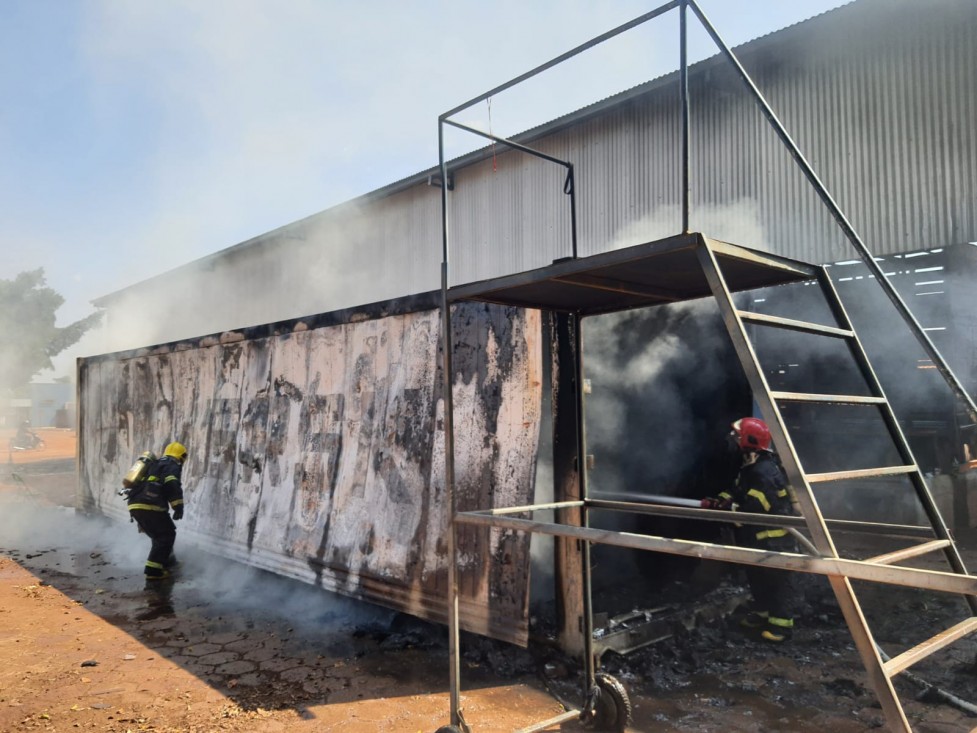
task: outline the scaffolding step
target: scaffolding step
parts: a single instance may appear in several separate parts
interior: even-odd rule
[[[884,397],[826,394],[771,391],[771,395],[775,400],[787,402],[802,402],[859,405],[883,405],[888,403]]]
[[[854,337],[854,331],[797,320],[746,311],[739,310],[735,313],[742,320],[778,328],[843,338],[850,338]]]
[[[853,479],[910,474],[919,471],[916,465],[904,465],[866,469],[859,469],[844,471],[821,473],[810,473],[805,475],[809,483],[814,483]]]
[[[951,540],[941,539],[913,546],[881,555],[870,558],[864,561],[879,564],[895,564],[907,559],[925,554],[951,546]]]
[[[883,664],[885,672],[891,677],[896,675],[924,659],[931,654],[949,645],[955,641],[977,630],[977,617],[970,617],[948,629],[893,658]]]

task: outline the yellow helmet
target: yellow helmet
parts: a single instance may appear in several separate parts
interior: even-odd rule
[[[178,442],[172,442],[167,445],[164,451],[164,456],[172,457],[182,463],[184,461],[187,454],[187,450],[185,446]]]

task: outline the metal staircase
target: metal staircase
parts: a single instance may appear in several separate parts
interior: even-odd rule
[[[586,682],[584,707],[525,730],[540,730],[579,714],[582,719],[597,722],[599,701],[623,692],[595,672],[588,544],[599,544],[823,575],[829,580],[893,732],[912,731],[892,683],[900,672],[977,629],[977,577],[969,575],[825,269],[711,240],[690,230],[691,193],[690,154],[692,145],[687,43],[689,13],[699,21],[825,207],[957,398],[977,422],[977,404],[953,373],[740,62],[693,0],[670,1],[446,112],[438,117],[440,182],[452,180],[444,143],[446,127],[462,130],[566,169],[564,192],[568,195],[569,255],[539,269],[451,287],[448,185],[440,185],[442,226],[441,270],[445,455],[444,482],[450,514],[446,535],[449,559],[446,602],[449,631],[451,724],[444,732],[470,731],[462,715],[456,532],[460,524],[549,534],[566,542],[560,566],[567,580],[561,592],[576,604],[563,631],[581,637]],[[711,296],[715,296],[759,406],[796,493],[801,517],[738,513],[738,520],[752,524],[807,529],[818,555],[802,555],[604,530],[587,526],[590,508],[729,522],[728,512],[682,506],[661,506],[589,497],[585,466],[580,319],[587,316]],[[595,46],[673,10],[679,15],[679,60],[678,79],[681,233],[658,241],[584,257],[578,253],[574,163],[458,122],[453,117]],[[556,426],[565,446],[575,445],[575,461],[567,461],[557,502],[459,512],[455,504],[451,305],[466,299],[549,311],[555,319],[557,352],[564,357],[562,382],[553,393],[576,396],[561,403],[567,422]],[[817,473],[804,471],[779,407],[791,403],[856,406],[879,409],[900,458],[894,465]],[[768,385],[744,324],[842,340],[849,348],[871,392],[865,396],[774,391]],[[970,617],[889,660],[879,651],[850,581],[871,581],[964,595]],[[924,527],[824,518],[811,484],[883,477],[904,477],[911,482],[929,523]],[[735,306],[730,293],[812,279],[821,286],[837,323],[831,326],[742,311]],[[913,545],[863,560],[840,557],[830,530],[880,532],[916,539]],[[926,570],[899,564],[941,550],[952,571]],[[539,510],[557,510],[562,522],[539,521],[532,516]],[[618,715],[607,729],[624,730],[627,715]]]
[[[755,400],[770,429],[776,447],[795,492],[797,502],[814,545],[822,558],[840,558],[830,531],[812,490],[812,484],[827,482],[902,475],[910,480],[928,521],[933,539],[861,561],[870,566],[889,567],[926,554],[942,551],[953,573],[971,578],[883,390],[825,268],[816,267],[816,279],[837,325],[829,326],[737,309],[712,243],[706,238],[697,255],[749,382]],[[878,408],[900,458],[901,464],[854,470],[813,473],[804,470],[780,409],[785,403],[818,403],[826,405],[856,405]],[[848,347],[870,392],[869,396],[771,391],[745,324],[843,340]],[[892,731],[912,731],[892,682],[898,674],[977,629],[977,597],[964,594],[971,616],[893,657],[883,658],[847,575],[827,575]],[[927,571],[920,571],[920,587],[932,587],[927,581]],[[872,580],[871,567],[861,577]],[[880,523],[876,527],[894,529]]]
[[[912,731],[892,681],[898,674],[977,629],[977,578],[967,571],[871,365],[824,268],[714,240],[699,233],[688,233],[632,247],[555,263],[542,269],[453,288],[446,294],[450,303],[466,300],[535,307],[554,312],[573,308],[575,356],[571,365],[572,384],[582,385],[580,320],[586,316],[714,296],[753,392],[795,491],[799,516],[736,513],[736,522],[808,530],[812,554],[780,552],[608,530],[589,526],[589,510],[596,509],[730,523],[730,512],[657,501],[651,496],[630,501],[589,495],[585,471],[574,474],[579,482],[579,496],[544,504],[455,511],[450,531],[461,525],[503,528],[520,532],[542,533],[576,542],[584,558],[574,590],[587,684],[582,707],[524,730],[538,730],[575,717],[593,722],[602,718],[600,700],[625,700],[621,685],[598,672],[599,652],[594,642],[588,555],[591,543],[821,575],[830,583],[891,729],[896,733]],[[892,465],[817,473],[804,470],[780,407],[792,403],[850,406],[879,411],[896,450]],[[839,340],[847,346],[862,376],[868,395],[773,391],[764,376],[748,327],[786,329],[807,336]],[[966,618],[890,659],[877,645],[851,581],[865,581],[963,595],[969,608]],[[910,481],[927,519],[925,525],[824,517],[811,485],[896,476]],[[821,288],[836,324],[827,325],[745,311],[735,306],[733,293],[815,281]],[[907,538],[905,546],[864,559],[840,556],[831,532]],[[452,658],[452,730],[466,730],[460,707],[460,667],[456,641]],[[951,571],[911,567],[901,563],[938,550],[943,553]],[[581,408],[576,410],[574,420],[575,467],[585,463]],[[451,629],[460,627],[456,584],[452,586],[449,619]],[[536,511],[567,510],[562,519],[546,521],[535,518]],[[623,730],[627,716],[619,713],[607,730]]]

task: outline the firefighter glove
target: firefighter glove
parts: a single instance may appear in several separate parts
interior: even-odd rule
[[[700,503],[701,508],[721,510],[727,510],[731,509],[731,501],[728,499],[722,499],[710,497],[702,499]]]
[[[182,504],[177,506],[173,510],[173,520],[178,521],[183,518],[184,508]]]

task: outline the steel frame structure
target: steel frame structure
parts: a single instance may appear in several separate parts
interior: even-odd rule
[[[450,287],[447,185],[441,185],[442,223],[441,305],[444,381],[445,481],[450,517],[448,529],[448,614],[451,725],[468,732],[460,704],[460,653],[456,533],[461,524],[526,531],[579,540],[583,549],[582,577],[585,690],[585,706],[524,729],[528,733],[592,712],[596,696],[589,548],[594,543],[823,575],[829,579],[892,732],[911,733],[891,678],[923,658],[977,629],[977,578],[968,574],[825,269],[732,246],[689,232],[689,152],[690,134],[686,16],[690,8],[733,68],[808,181],[950,387],[977,421],[977,406],[878,265],[872,255],[736,57],[693,0],[672,0],[440,115],[438,122],[441,182],[450,180],[443,144],[446,124],[561,166],[568,170],[564,190],[570,197],[571,257],[542,270],[459,287]],[[653,505],[588,497],[585,461],[582,392],[577,389],[576,453],[580,500],[458,513],[454,490],[454,441],[452,384],[451,304],[466,298],[573,313],[574,373],[578,387],[583,373],[580,319],[587,315],[656,304],[655,285],[599,286],[594,273],[641,265],[642,259],[680,251],[692,253],[708,288],[687,297],[715,297],[762,414],[798,496],[801,516],[789,518],[737,513],[737,519],[760,525],[807,528],[818,556],[771,552],[705,542],[674,539],[590,528],[587,515],[590,508],[689,517],[710,521],[730,521],[725,511]],[[578,258],[573,164],[457,122],[449,118],[597,45],[672,10],[678,10],[680,21],[679,103],[681,110],[681,190],[682,234],[646,246],[639,252]],[[872,405],[880,409],[904,464],[898,466],[823,474],[804,473],[780,413],[779,401]],[[772,392],[767,384],[743,322],[844,339],[871,390],[871,397]],[[852,588],[850,578],[960,594],[965,597],[973,616],[893,659],[883,661]],[[822,516],[810,486],[813,482],[901,474],[911,479],[930,526],[830,521]],[[750,289],[749,277],[737,284],[723,276],[719,257],[777,271],[784,282],[815,279],[827,298],[837,325],[824,326],[737,310],[731,297],[734,289]],[[927,542],[863,561],[839,558],[830,530],[882,533],[903,537],[927,537]],[[940,549],[953,572],[900,568],[896,563]],[[580,511],[580,525],[542,521],[518,516],[551,509]],[[565,300],[592,288],[612,291],[609,299],[575,308]],[[531,289],[542,282],[569,287],[560,300]]]

